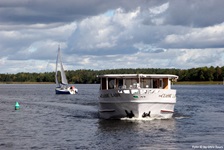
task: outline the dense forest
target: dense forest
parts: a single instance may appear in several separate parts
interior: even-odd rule
[[[119,69],[97,70],[74,70],[76,71],[70,70],[66,71],[66,75],[69,83],[82,83],[86,84],[99,83],[99,78],[98,80],[97,75],[106,74],[134,74],[138,73],[147,74],[174,74],[179,76],[178,82],[179,81],[223,81],[224,75],[224,66],[222,67],[216,67],[210,66],[212,67],[205,67],[186,69],[171,69],[151,68],[123,69]],[[20,72],[21,73],[13,74],[0,74],[0,82],[54,82],[55,80],[55,72],[36,73],[32,73]]]

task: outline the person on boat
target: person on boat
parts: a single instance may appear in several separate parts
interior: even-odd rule
[[[71,86],[70,89],[71,90],[75,92],[76,93],[78,93],[78,90],[74,87],[76,86]]]

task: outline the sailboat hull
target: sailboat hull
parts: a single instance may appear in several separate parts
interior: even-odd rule
[[[65,89],[61,88],[56,88],[55,90],[56,94],[75,94],[79,91],[77,89],[73,89],[71,90],[72,89],[67,89],[63,88]]]
[[[55,89],[56,94],[69,94],[71,93],[67,90],[61,90]]]

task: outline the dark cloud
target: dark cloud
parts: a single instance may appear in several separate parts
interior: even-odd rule
[[[135,9],[138,7],[141,7],[141,11],[145,10],[148,11],[148,9],[154,7],[159,6],[165,3],[169,3],[169,7],[166,12],[158,16],[164,19],[164,24],[181,25],[186,26],[203,27],[221,23],[224,21],[224,10],[223,8],[224,4],[224,0],[208,0],[204,1],[194,0],[170,0],[172,1],[164,0],[141,0],[143,1],[135,0],[131,1],[123,0],[115,0],[111,1],[99,0],[66,0],[62,1],[58,0],[19,0],[21,1],[13,0],[0,0],[0,12],[1,16],[0,19],[1,24],[11,24],[15,23],[20,24],[32,24],[41,23],[46,24],[60,22],[70,22],[97,15],[111,9],[123,8],[127,11]],[[154,18],[146,15],[143,21],[144,24],[153,24],[152,19]]]
[[[157,5],[163,2],[164,0],[157,2],[149,0],[145,0],[141,1],[137,0],[132,1],[132,2],[124,0],[115,0],[111,1],[99,0],[66,0],[62,1],[58,0],[22,0],[18,1],[14,0],[0,0],[0,15],[1,13],[0,22],[3,23],[17,23],[30,24],[41,23],[64,22],[70,22],[81,19],[91,16],[97,15],[111,9],[115,9],[121,7],[127,10],[132,10],[139,6],[147,7],[150,6]]]
[[[124,46],[120,45],[112,48],[102,49],[85,50],[77,49],[73,49],[72,52],[69,53],[75,53],[79,55],[91,55],[102,56],[109,55],[113,55],[117,54],[115,55],[129,54],[133,54],[137,52],[138,52],[138,50],[134,48],[130,45],[128,48],[128,46]]]
[[[172,0],[170,1],[169,2],[169,9],[166,11],[165,16],[165,24],[180,25],[184,26],[199,27],[204,27],[222,23],[224,20],[224,8],[223,10],[224,5],[224,1],[222,0]]]

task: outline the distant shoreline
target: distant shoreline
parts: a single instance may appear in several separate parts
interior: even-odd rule
[[[56,84],[53,82],[0,82],[0,84]]]
[[[223,81],[180,81],[178,82],[174,82],[174,85],[223,85]]]
[[[223,85],[223,81],[181,81],[177,82],[172,83],[175,85]],[[0,84],[56,84],[53,82],[0,82]],[[78,84],[76,83],[68,83],[71,84]],[[82,84],[81,82],[80,84]]]

